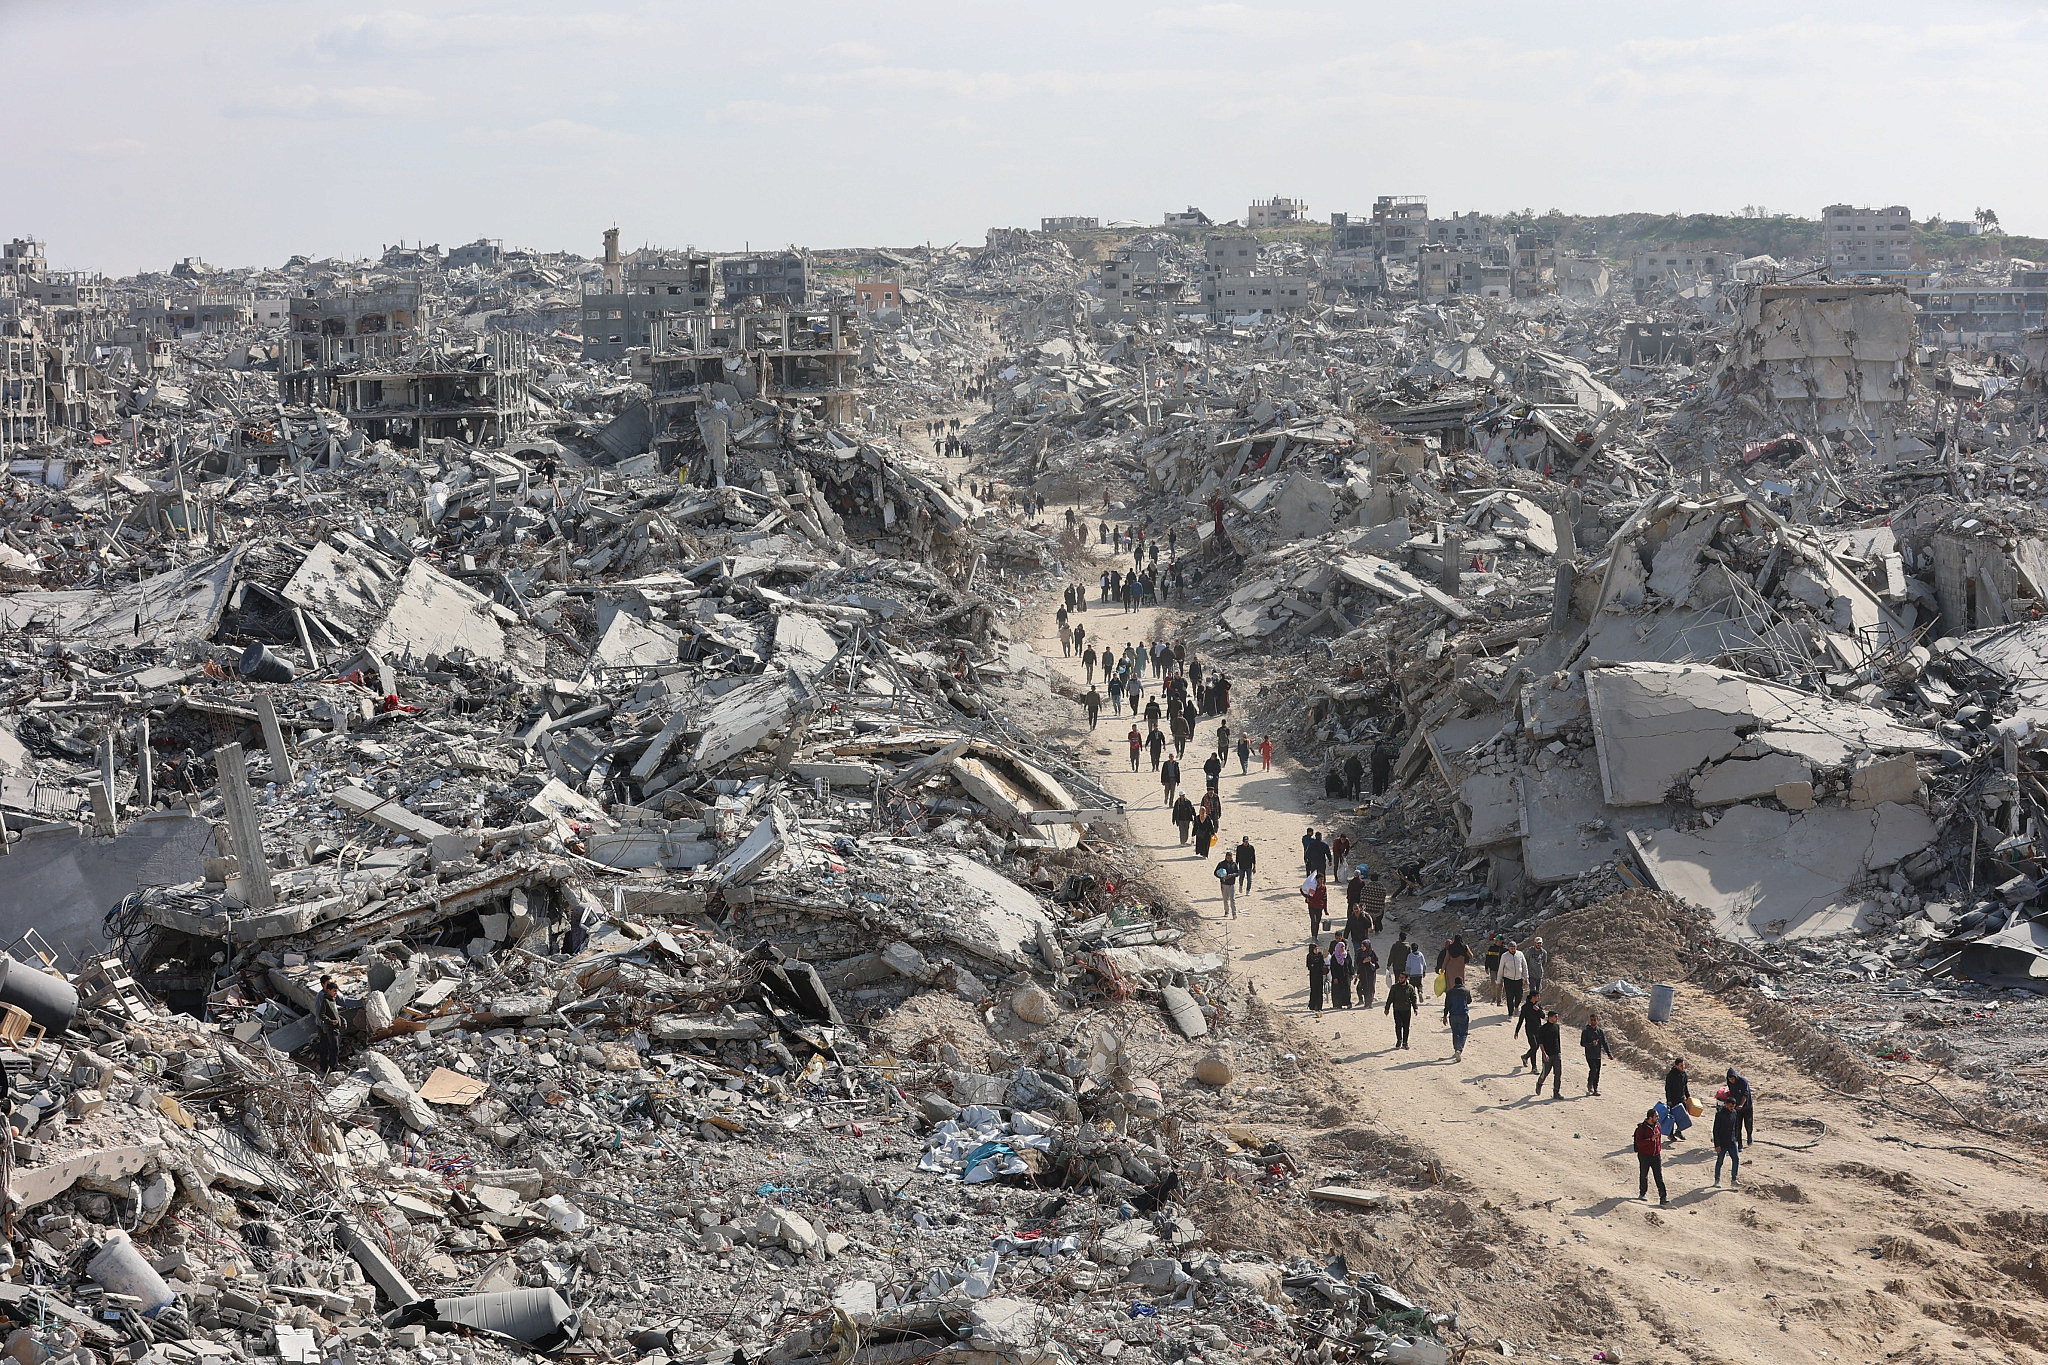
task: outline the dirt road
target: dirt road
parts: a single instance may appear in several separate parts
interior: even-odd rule
[[[1465,1060],[1455,1063],[1438,1005],[1417,1016],[1412,1050],[1394,1051],[1391,1020],[1378,1009],[1307,1013],[1301,833],[1319,818],[1321,783],[1277,755],[1274,771],[1241,774],[1233,754],[1221,782],[1225,814],[1218,848],[1206,862],[1180,845],[1148,758],[1130,772],[1125,737],[1132,718],[1104,712],[1092,737],[1077,715],[1076,736],[1107,788],[1129,804],[1128,842],[1156,863],[1157,881],[1208,917],[1195,946],[1221,952],[1262,998],[1294,1018],[1304,1042],[1357,1098],[1353,1121],[1368,1120],[1433,1153],[1474,1196],[1498,1204],[1536,1250],[1532,1269],[1579,1303],[1613,1303],[1613,1320],[1565,1323],[1547,1348],[1581,1359],[1599,1342],[1631,1361],[2042,1360],[2048,1347],[2048,1272],[2038,1250],[2048,1236],[2048,1189],[2027,1165],[1878,1141],[1887,1136],[1933,1145],[2003,1143],[1939,1130],[1844,1102],[1807,1079],[1728,1010],[1708,999],[1687,998],[1670,1036],[1691,1056],[1696,1091],[1709,1099],[1724,1064],[1733,1057],[1760,1091],[1758,1137],[1794,1145],[1815,1141],[1811,1131],[1772,1124],[1793,1115],[1823,1118],[1827,1132],[1807,1151],[1757,1145],[1744,1153],[1741,1187],[1715,1189],[1706,1127],[1665,1157],[1671,1206],[1639,1202],[1630,1130],[1661,1094],[1661,1076],[1610,1063],[1599,1097],[1586,1095],[1575,1030],[1567,1034],[1564,1097],[1537,1096],[1501,1007],[1477,1005]],[[1115,647],[1173,631],[1174,612],[1092,606],[1082,619],[1095,643]],[[1248,834],[1259,850],[1259,872],[1235,919],[1224,920],[1211,866],[1223,847]],[[1033,618],[1032,647],[1078,685],[1080,661],[1061,657],[1050,596]],[[1202,723],[1183,766],[1198,795],[1216,721]],[[1384,961],[1399,913],[1376,942]]]

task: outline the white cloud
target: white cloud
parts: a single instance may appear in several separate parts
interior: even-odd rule
[[[872,63],[881,61],[885,55],[882,49],[866,42],[846,41],[830,44],[823,49],[825,55],[847,61],[863,63]]]
[[[252,91],[224,105],[222,112],[231,117],[246,118],[277,117],[316,119],[343,117],[402,117],[415,115],[434,104],[434,97],[424,91],[400,86],[320,86],[297,84]]]

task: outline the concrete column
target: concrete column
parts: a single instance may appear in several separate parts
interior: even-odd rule
[[[1554,631],[1562,629],[1569,622],[1571,596],[1574,584],[1575,572],[1572,560],[1560,557],[1555,566],[1552,610],[1547,630]]]
[[[267,688],[256,692],[255,703],[268,752],[272,762],[275,779],[281,787],[295,783],[295,774],[271,693]]]
[[[246,780],[244,752],[240,744],[228,744],[215,751],[219,790],[224,803],[231,841],[239,870],[232,889],[245,906],[257,909],[269,909],[275,905],[275,895],[262,844],[261,821]]]
[[[143,809],[153,809],[155,805],[153,761],[150,720],[144,715],[139,724],[137,736],[138,800]]]
[[[1463,550],[1462,527],[1447,524],[1444,535],[1439,583],[1439,590],[1455,598],[1460,593]]]
[[[1572,518],[1566,509],[1559,509],[1552,512],[1552,527],[1557,543],[1557,557],[1561,563],[1572,560],[1577,557],[1576,533]]]

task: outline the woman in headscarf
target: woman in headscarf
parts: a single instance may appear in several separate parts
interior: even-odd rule
[[[1307,952],[1306,959],[1309,981],[1309,1007],[1312,1012],[1321,1013],[1323,1006],[1326,960],[1324,952],[1318,941],[1312,941]]]
[[[1353,966],[1348,946],[1341,934],[1333,937],[1328,954],[1332,1007],[1336,1009],[1349,1009],[1351,1005],[1351,990]]]

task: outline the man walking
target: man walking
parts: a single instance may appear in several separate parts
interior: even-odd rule
[[[1521,1009],[1528,970],[1526,958],[1519,948],[1510,946],[1499,955],[1499,979],[1504,995],[1504,1004],[1509,1017],[1516,1017]]]
[[[1179,832],[1179,843],[1184,846],[1188,843],[1191,827],[1196,818],[1196,809],[1184,792],[1176,800],[1171,809],[1171,817]]]
[[[1242,837],[1235,850],[1235,857],[1240,890],[1250,891],[1252,878],[1256,868],[1256,851],[1251,838],[1248,834]]]
[[[1418,992],[1405,975],[1397,975],[1395,982],[1389,990],[1383,1012],[1393,1015],[1395,1030],[1395,1048],[1408,1050],[1412,1015],[1420,1004]]]
[[[1734,1101],[1735,1110],[1744,1130],[1743,1142],[1754,1144],[1754,1091],[1750,1083],[1731,1066],[1727,1070],[1725,1078],[1725,1088]]]
[[[1328,846],[1321,841],[1318,831],[1310,827],[1303,839],[1305,873],[1320,874],[1327,870],[1327,854]]]
[[[1168,757],[1158,766],[1162,788],[1162,804],[1170,807],[1174,804],[1181,776],[1179,763],[1176,758]]]
[[[1146,744],[1150,756],[1152,769],[1155,773],[1160,770],[1165,741],[1163,734],[1155,725],[1147,735]]]
[[[1559,1011],[1552,1009],[1538,1031],[1538,1050],[1541,1054],[1542,1066],[1536,1083],[1535,1094],[1540,1096],[1545,1079],[1549,1079],[1553,1086],[1553,1098],[1561,1098],[1562,1065],[1561,1060],[1561,1025]]]
[[[1462,1055],[1469,1032],[1471,996],[1461,976],[1452,979],[1444,996],[1444,1020],[1450,1027],[1454,1049],[1453,1062],[1462,1061]]]
[[[1587,1095],[1598,1096],[1601,1070],[1603,1057],[1612,1057],[1612,1051],[1606,1034],[1596,1014],[1590,1016],[1581,1033],[1581,1047],[1586,1059],[1588,1072],[1587,1085]]]
[[[1100,691],[1092,685],[1084,699],[1090,730],[1096,729],[1099,721],[1099,715],[1102,699]]]
[[[1729,1182],[1731,1188],[1739,1184],[1741,1137],[1741,1115],[1735,1096],[1726,1088],[1719,1092],[1712,1132],[1712,1139],[1716,1154],[1714,1172],[1714,1184],[1719,1187],[1724,1160],[1731,1163]]]
[[[1219,885],[1225,918],[1235,918],[1237,913],[1236,906],[1236,894],[1239,869],[1231,852],[1226,852],[1213,871]]]
[[[1660,1206],[1668,1205],[1668,1197],[1661,1167],[1662,1135],[1658,1124],[1656,1111],[1653,1107],[1634,1131],[1633,1144],[1639,1163],[1639,1200],[1646,1201],[1649,1185],[1653,1176],[1658,1189]]]
[[[1527,964],[1527,973],[1530,992],[1534,993],[1541,990],[1548,964],[1548,955],[1542,938],[1539,934],[1533,938],[1531,946],[1524,954]]]
[[[1130,728],[1127,735],[1130,771],[1138,772],[1144,741],[1138,726],[1134,723]]]
[[[1537,1071],[1536,1056],[1538,1049],[1538,1036],[1543,1020],[1543,1013],[1538,995],[1531,993],[1524,1002],[1516,1018],[1516,1027],[1510,1034],[1522,1033],[1528,1046],[1521,1058],[1522,1062],[1528,1064],[1532,1072]]]

